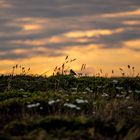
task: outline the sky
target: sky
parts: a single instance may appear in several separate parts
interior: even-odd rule
[[[71,60],[75,58],[77,60],[70,64],[71,68],[78,72],[80,69],[82,64],[86,64],[85,73],[96,74],[101,68],[105,74],[106,73],[110,74],[113,69],[116,75],[120,74],[119,68],[121,67],[127,71],[127,65],[134,66],[137,73],[140,72],[140,0],[0,0],[0,69],[0,73],[10,73],[12,66],[16,64],[32,68],[30,72],[40,74],[48,70],[51,74],[55,66],[60,66],[63,62],[67,54]]]

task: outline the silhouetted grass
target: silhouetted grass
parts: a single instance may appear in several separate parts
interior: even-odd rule
[[[131,140],[136,140],[140,139],[140,101],[139,103],[140,95],[140,76],[134,76],[134,68],[128,65],[129,73],[132,76],[123,76],[127,74],[123,74],[122,77],[112,77],[94,76],[74,75],[66,72],[66,65],[69,57],[66,57],[62,67],[56,67],[52,76],[48,77],[28,74],[26,68],[22,68],[22,73],[17,75],[15,72],[18,65],[13,68],[11,75],[0,75],[0,140],[10,140],[8,139],[19,140],[33,140],[31,139],[42,140],[46,139],[49,140],[56,139],[67,140]],[[82,63],[81,71],[85,69],[86,65]],[[103,74],[103,70],[99,71]],[[69,60],[71,62],[76,60]],[[123,69],[120,70],[123,73]]]

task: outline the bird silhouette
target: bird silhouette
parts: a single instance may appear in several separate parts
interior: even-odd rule
[[[71,76],[77,75],[76,72],[71,69],[70,70],[70,75],[73,75]]]

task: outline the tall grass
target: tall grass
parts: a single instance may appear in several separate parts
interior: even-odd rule
[[[86,76],[85,73],[87,65],[83,63],[79,72],[75,72],[70,66],[77,59],[70,59],[67,55],[62,65],[54,67],[52,76],[46,77],[46,72],[40,75],[32,75],[29,68],[17,65],[13,66],[12,70],[10,75],[0,75],[0,139],[30,140],[35,139],[39,140],[46,139],[55,140],[60,139],[75,140],[79,139],[86,140],[103,140],[136,140],[140,139],[140,112],[139,108],[140,104],[140,78],[138,74],[136,74],[134,67],[128,65],[126,72],[123,68],[119,68],[120,73],[122,74],[121,77],[115,77],[115,71],[112,69],[112,76],[108,77],[104,70],[100,69],[97,75],[91,76]]]

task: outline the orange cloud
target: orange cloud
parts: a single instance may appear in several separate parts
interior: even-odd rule
[[[109,35],[113,33],[109,30],[98,30],[94,29],[96,30],[81,31],[76,31],[65,33],[64,36],[68,38],[76,38],[89,37],[93,37],[99,35]]]
[[[29,52],[25,49],[16,49],[12,51],[12,53],[19,54],[27,53]]]
[[[131,21],[128,20],[123,22],[123,23],[127,25],[139,25],[140,23],[140,21],[134,20],[129,20]]]
[[[123,43],[126,48],[135,49],[140,49],[140,40],[138,39],[134,40],[132,40],[123,42]]]
[[[121,28],[118,28],[113,30],[105,29],[101,29],[97,30],[97,29],[92,30],[80,31],[76,31],[70,32],[63,34],[64,37],[71,38],[76,38],[91,37],[97,37],[101,35],[110,35],[114,33],[118,33],[123,31],[125,29]]]
[[[23,45],[36,46],[44,45],[47,43],[43,40],[15,40],[14,41],[10,41],[8,42],[12,44]]]
[[[26,24],[22,26],[23,30],[27,31],[31,31],[40,30],[43,28],[39,25],[30,24]]]

